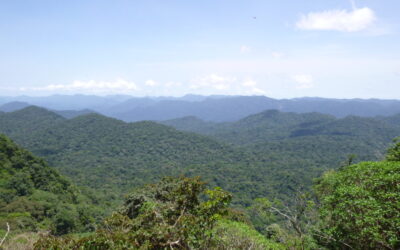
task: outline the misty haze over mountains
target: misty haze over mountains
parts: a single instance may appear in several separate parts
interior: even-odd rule
[[[103,96],[81,95],[54,95],[45,97],[31,97],[27,96],[9,97],[0,97],[0,111],[7,112],[18,110],[31,105],[43,107],[54,111],[67,118],[72,118],[79,115],[94,112],[129,122],[148,120],[160,121],[192,116],[199,118],[206,121],[221,122],[236,121],[247,116],[271,109],[287,112],[304,113],[315,112],[333,115],[339,118],[351,115],[367,117],[382,116],[388,116],[400,113],[400,100],[364,99],[338,99],[316,98],[275,99],[263,96],[216,96],[187,95],[180,97],[135,97],[124,95]]]

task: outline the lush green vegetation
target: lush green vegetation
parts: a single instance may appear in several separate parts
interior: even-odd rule
[[[165,178],[157,184],[149,185],[137,190],[127,197],[122,207],[104,222],[103,226],[94,234],[78,239],[50,237],[44,237],[35,244],[36,249],[78,248],[89,249],[194,249],[242,249],[246,247],[252,247],[256,249],[283,249],[282,245],[268,240],[257,232],[251,226],[239,221],[228,220],[229,212],[228,206],[232,196],[218,187],[211,190],[205,190],[205,184],[197,178],[181,178]]]
[[[96,218],[101,218],[103,212],[91,206],[93,203],[90,199],[80,193],[78,189],[56,171],[48,166],[43,160],[36,157],[27,151],[17,146],[9,139],[0,134],[0,228],[5,229],[8,222],[14,233],[20,231],[32,231],[49,230],[54,234],[63,234],[73,232],[78,232],[89,231],[93,229],[96,222]]]
[[[113,189],[126,192],[132,187],[139,186],[164,175],[175,175],[185,171],[183,166],[191,166],[188,171],[197,169],[206,166],[209,162],[226,164],[238,161],[243,153],[236,151],[232,148],[201,136],[178,132],[168,127],[149,122],[130,124],[95,114],[88,115],[68,120],[42,109],[33,107],[28,109],[6,114],[0,120],[0,130],[7,134],[21,144],[37,154],[46,158],[52,165],[56,165],[61,172],[73,178],[76,183],[109,191]],[[30,116],[38,117],[38,122]]]
[[[289,206],[279,201],[270,201],[264,198],[257,199],[249,210],[258,213],[268,221],[264,226],[266,230],[260,235],[248,221],[245,215],[228,208],[231,195],[219,188],[204,191],[204,184],[197,178],[164,178],[161,182],[138,189],[126,198],[123,206],[104,222],[102,226],[93,234],[79,238],[46,236],[41,238],[35,245],[37,249],[64,247],[68,248],[129,249],[245,249],[249,248],[260,249],[397,249],[400,245],[400,181],[400,161],[383,161],[381,162],[364,162],[353,165],[344,166],[337,171],[330,171],[324,174],[315,185],[317,199],[306,193],[298,192]],[[279,225],[270,222],[280,217]]]
[[[310,249],[320,248],[395,249],[399,247],[399,174],[400,144],[397,140],[384,156],[391,139],[400,134],[400,128],[396,116],[371,118],[349,117],[340,119],[316,113],[298,114],[267,111],[233,123],[216,123],[204,122],[193,117],[165,122],[183,130],[192,130],[203,135],[179,131],[170,127],[152,122],[127,123],[97,114],[88,114],[69,119],[37,107],[29,107],[12,113],[0,113],[0,131],[34,153],[46,159],[55,169],[50,168],[46,163],[2,136],[0,146],[0,236],[8,221],[15,232],[49,230],[51,235],[69,234],[64,238],[43,237],[37,245],[43,248],[57,245],[108,248],[122,248],[127,244],[134,248],[211,248],[229,249],[253,247],[257,249],[273,248]],[[322,176],[315,187],[316,197],[312,192],[313,179]],[[116,211],[102,223],[96,223],[112,210]],[[58,174],[55,168],[70,178],[77,186]],[[179,178],[162,178],[166,176],[183,176]],[[203,182],[193,176],[202,176]],[[124,200],[123,207],[116,209]],[[90,234],[70,234],[83,232]]]
[[[398,249],[400,246],[400,159],[395,157],[400,154],[400,143],[397,143],[388,150],[387,161],[375,162],[364,162],[357,164],[344,167],[337,171],[329,171],[319,180],[315,188],[320,199],[320,218],[319,227],[322,237],[319,238],[320,243],[331,248],[379,249]]]
[[[202,122],[194,118],[186,119],[180,124],[178,119],[171,123],[179,124],[181,129],[195,125],[195,131],[209,135],[207,137],[185,132],[180,132],[168,127],[151,122],[128,123],[96,114],[90,114],[70,119],[66,119],[49,111],[36,107],[30,107],[16,112],[0,114],[0,131],[8,135],[13,139],[36,154],[44,158],[80,186],[89,187],[106,194],[105,199],[115,204],[120,200],[120,194],[129,192],[132,188],[158,180],[164,176],[174,176],[182,174],[189,176],[202,176],[210,186],[219,186],[235,194],[233,205],[249,206],[254,198],[264,196],[271,198],[290,199],[296,187],[310,188],[313,179],[321,175],[326,170],[338,167],[351,154],[357,155],[356,161],[382,159],[384,150],[392,138],[400,134],[400,128],[381,119],[352,117],[337,119],[331,116],[314,113],[306,114],[283,113],[276,111],[268,111],[248,117],[237,122],[219,124]]]
[[[324,171],[337,168],[342,165],[351,154],[354,162],[382,160],[385,156],[385,150],[390,144],[392,139],[400,134],[400,123],[396,122],[396,116],[389,117],[366,118],[351,116],[339,119],[328,115],[313,113],[304,114],[284,113],[274,110],[271,110],[252,115],[236,122],[226,123],[215,123],[205,122],[193,117],[189,117],[162,122],[183,131],[191,131],[202,134],[232,145],[241,150],[252,154],[254,161],[253,165],[258,173],[265,178],[271,191],[266,194],[269,198],[278,197],[282,199],[293,194],[293,190],[311,187],[313,179],[320,176]]]
[[[87,234],[69,234],[75,232],[90,232],[94,225],[94,212],[101,215],[102,205],[95,211],[93,207],[81,204],[90,201],[65,179],[39,159],[12,143],[8,138],[1,136],[0,145],[2,173],[1,186],[3,207],[10,209],[1,209],[1,223],[10,222],[14,230],[34,231],[50,229],[50,235],[42,235],[35,245],[35,249],[94,249],[194,249],[325,249],[397,249],[400,245],[400,162],[395,156],[399,154],[400,142],[395,143],[388,151],[386,160],[379,162],[364,162],[352,165],[351,159],[336,171],[332,170],[327,172],[316,182],[315,189],[317,196],[298,190],[290,201],[271,200],[264,198],[257,199],[247,208],[249,216],[259,214],[256,227],[248,220],[247,215],[229,206],[232,195],[220,188],[206,189],[205,183],[198,178],[164,178],[158,183],[138,188],[125,198],[124,204],[101,224],[97,224],[97,231]],[[5,246],[12,249],[12,244],[21,244],[19,240],[25,237],[30,245],[37,236],[16,235]],[[60,237],[53,235],[66,234],[70,235]]]
[[[274,173],[275,169],[281,169],[287,167],[279,162],[267,161],[263,162],[251,152],[246,152],[242,150],[206,137],[189,133],[178,132],[174,129],[151,122],[127,123],[95,114],[91,114],[68,120],[48,111],[35,107],[31,107],[17,112],[5,114],[0,118],[0,130],[9,135],[19,143],[44,158],[79,185],[94,188],[107,194],[107,201],[120,200],[120,193],[126,193],[131,189],[156,180],[163,176],[184,174],[190,176],[200,175],[212,186],[219,186],[235,194],[234,204],[249,205],[254,198],[264,195],[272,196],[285,196],[290,192],[285,185],[276,189],[277,180],[285,178],[286,174],[281,178],[281,172]]]
[[[180,130],[194,132],[210,136],[219,140],[242,146],[256,145],[268,142],[299,138],[309,138],[315,136],[340,136],[337,138],[358,140],[365,138],[366,140],[375,139],[378,146],[382,146],[382,142],[387,144],[393,137],[397,136],[400,130],[400,125],[395,118],[398,116],[388,117],[367,118],[352,116],[339,119],[332,116],[318,113],[307,113],[303,114],[291,113],[285,113],[274,110],[268,110],[257,114],[249,116],[236,122],[216,123],[205,122],[193,117],[187,117],[161,122],[164,124],[175,127]]]
[[[400,137],[393,140],[395,144],[391,147],[389,149],[386,158],[387,161],[400,161]]]
[[[328,239],[327,245],[331,247],[340,247],[345,244],[360,249],[398,249],[400,243],[400,162],[365,162],[346,167],[337,172],[330,172],[326,173],[316,187],[318,193],[321,198],[321,231],[327,236],[324,240]],[[336,241],[328,240],[330,239],[337,239]]]

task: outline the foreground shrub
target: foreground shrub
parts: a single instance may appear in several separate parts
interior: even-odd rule
[[[165,178],[159,183],[152,185],[148,185],[128,196],[122,208],[105,221],[103,226],[93,235],[81,239],[59,238],[50,236],[41,238],[35,245],[35,249],[49,249],[61,247],[65,248],[102,249],[161,249],[165,248],[186,249],[206,249],[216,246],[214,225],[227,211],[227,207],[231,199],[231,195],[221,189],[205,190],[205,184],[198,178],[191,178],[181,177],[179,178]],[[205,196],[204,200],[200,202],[200,196]]]
[[[400,162],[392,161],[394,162],[383,161],[385,162],[365,162],[343,168],[337,172],[332,171],[325,174],[316,187],[321,200],[321,207],[320,211],[321,219],[321,230],[319,240],[325,245],[332,248],[378,249],[400,249]]]

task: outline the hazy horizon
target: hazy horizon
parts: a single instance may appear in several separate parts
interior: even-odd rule
[[[118,94],[100,95],[96,94],[74,93],[53,93],[55,94],[41,95],[0,95],[0,98],[18,98],[22,97],[35,98],[42,98],[58,96],[75,96],[96,97],[100,97],[104,98],[111,97],[120,97],[118,96],[133,98],[174,98],[178,99],[190,96],[209,97],[264,97],[272,99],[280,100],[289,99],[319,99],[354,100],[372,100],[377,99],[375,100],[392,101],[400,101],[400,98],[397,99],[393,98],[374,98],[376,97],[364,98],[352,97],[346,98],[327,97],[315,96],[303,96],[287,98],[277,98],[266,95],[251,95],[229,94],[212,94],[208,95],[196,94],[191,93],[180,95],[175,96],[159,95],[154,95],[138,96],[126,94]]]

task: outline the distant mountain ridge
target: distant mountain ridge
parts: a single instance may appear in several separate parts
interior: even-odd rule
[[[174,119],[190,116],[194,116],[206,121],[219,122],[229,122],[239,120],[247,116],[267,110],[273,109],[285,112],[306,113],[315,112],[332,115],[336,117],[344,117],[349,115],[353,115],[365,117],[384,116],[390,116],[400,113],[400,100],[358,99],[301,98],[287,99],[275,99],[263,96],[211,96],[189,95],[181,97],[135,97],[123,95],[115,96],[97,96],[75,95],[69,96],[57,95],[46,97],[0,97],[0,104],[6,105],[5,109],[12,107],[12,111],[15,111],[18,105],[12,105],[12,102],[23,102],[53,110],[91,110],[98,113],[129,122],[148,120],[158,121]]]
[[[243,144],[253,144],[258,141],[268,141],[285,139],[303,136],[327,135],[332,136],[336,135],[368,137],[379,135],[387,140],[400,134],[400,115],[371,117],[348,116],[343,118],[337,118],[333,116],[319,113],[305,113],[283,112],[276,110],[267,110],[262,112],[246,117],[237,121],[220,123],[204,121],[196,117],[190,116],[177,119],[162,121],[159,123],[174,127],[179,130],[193,132],[213,137],[226,142],[242,145]]]
[[[15,101],[11,102],[4,104],[0,106],[0,111],[5,112],[11,112],[19,110],[27,107],[31,105],[30,104],[25,102],[24,102]]]

